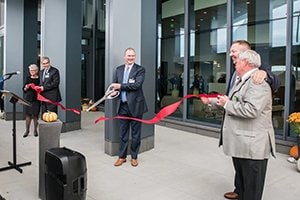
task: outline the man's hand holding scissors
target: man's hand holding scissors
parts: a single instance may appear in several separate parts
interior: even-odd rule
[[[87,109],[87,112],[91,110],[91,109],[95,107],[105,100],[108,99],[113,99],[117,97],[120,93],[120,92],[115,88],[119,86],[116,86],[121,84],[114,84],[114,83],[110,85],[106,91],[104,96],[100,99]]]

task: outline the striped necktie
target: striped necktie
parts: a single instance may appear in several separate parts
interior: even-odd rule
[[[44,69],[43,76],[42,78],[43,82],[44,82],[46,74],[48,74],[48,69]]]

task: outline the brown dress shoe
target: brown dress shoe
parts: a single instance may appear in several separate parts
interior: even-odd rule
[[[238,199],[238,194],[234,192],[228,192],[224,194],[224,197],[228,199],[232,199],[233,200]]]
[[[137,167],[138,165],[138,160],[137,159],[133,159],[131,160],[131,164],[133,167]]]
[[[127,159],[122,158],[118,158],[118,159],[114,164],[114,166],[120,166],[127,161],[125,160]]]

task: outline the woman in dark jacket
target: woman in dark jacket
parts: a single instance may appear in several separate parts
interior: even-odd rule
[[[23,137],[27,137],[29,135],[30,129],[31,120],[33,119],[34,125],[34,136],[37,137],[38,135],[37,129],[38,123],[38,119],[40,111],[40,101],[37,100],[37,93],[33,89],[28,86],[28,84],[32,83],[38,86],[40,81],[39,76],[39,69],[37,65],[33,64],[32,63],[29,67],[29,72],[30,74],[26,79],[23,89],[25,96],[24,98],[32,104],[32,106],[25,106],[26,122],[26,130],[23,136]]]

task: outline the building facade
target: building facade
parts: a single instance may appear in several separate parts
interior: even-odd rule
[[[116,66],[122,63],[123,50],[129,46],[134,47],[137,51],[137,62],[146,67],[147,73],[145,82],[146,96],[150,105],[150,110],[145,117],[149,119],[162,108],[180,99],[187,94],[210,93],[224,93],[226,85],[234,69],[229,56],[229,49],[232,41],[239,39],[247,40],[252,44],[252,48],[260,53],[263,62],[269,66],[272,72],[278,76],[281,82],[279,90],[273,97],[273,123],[276,134],[277,144],[288,147],[297,141],[295,135],[286,121],[289,114],[299,110],[300,105],[300,43],[299,38],[300,20],[300,0],[186,0],[80,0],[76,1],[64,0],[26,0],[21,1],[13,0],[0,0],[0,73],[20,70],[25,78],[27,64],[38,61],[39,55],[47,54],[52,58],[53,62],[62,68],[63,80],[62,89],[66,105],[80,108],[82,97],[96,100],[102,97],[106,88],[112,80],[112,73]],[[222,110],[212,110],[197,99],[188,99],[170,116],[160,124],[212,136],[218,136],[222,117]],[[106,122],[105,126],[107,147],[114,150],[117,143],[117,135],[109,133],[117,131],[114,122]],[[66,125],[66,131],[80,128],[80,118],[64,112],[59,114]],[[153,126],[145,127],[145,146],[153,147]],[[105,114],[112,117],[116,112],[113,102],[106,102],[105,107]],[[23,50],[15,52],[10,46],[16,46],[16,38],[19,38]],[[32,25],[33,20],[27,21],[29,16],[38,20],[34,23],[35,30],[32,34],[26,22]],[[11,88],[21,94],[21,90],[15,87],[16,82],[5,84],[5,88]],[[12,17],[16,9],[20,18]],[[6,103],[7,112],[10,112],[10,104]],[[76,92],[69,91],[76,86]],[[75,73],[76,81],[73,81],[74,77],[71,72]],[[80,25],[80,33],[75,32]],[[19,24],[19,31],[14,25]],[[53,11],[48,17],[48,11]],[[19,70],[16,66],[22,66]],[[21,107],[18,112],[22,113]],[[13,35],[12,39],[8,35]]]

